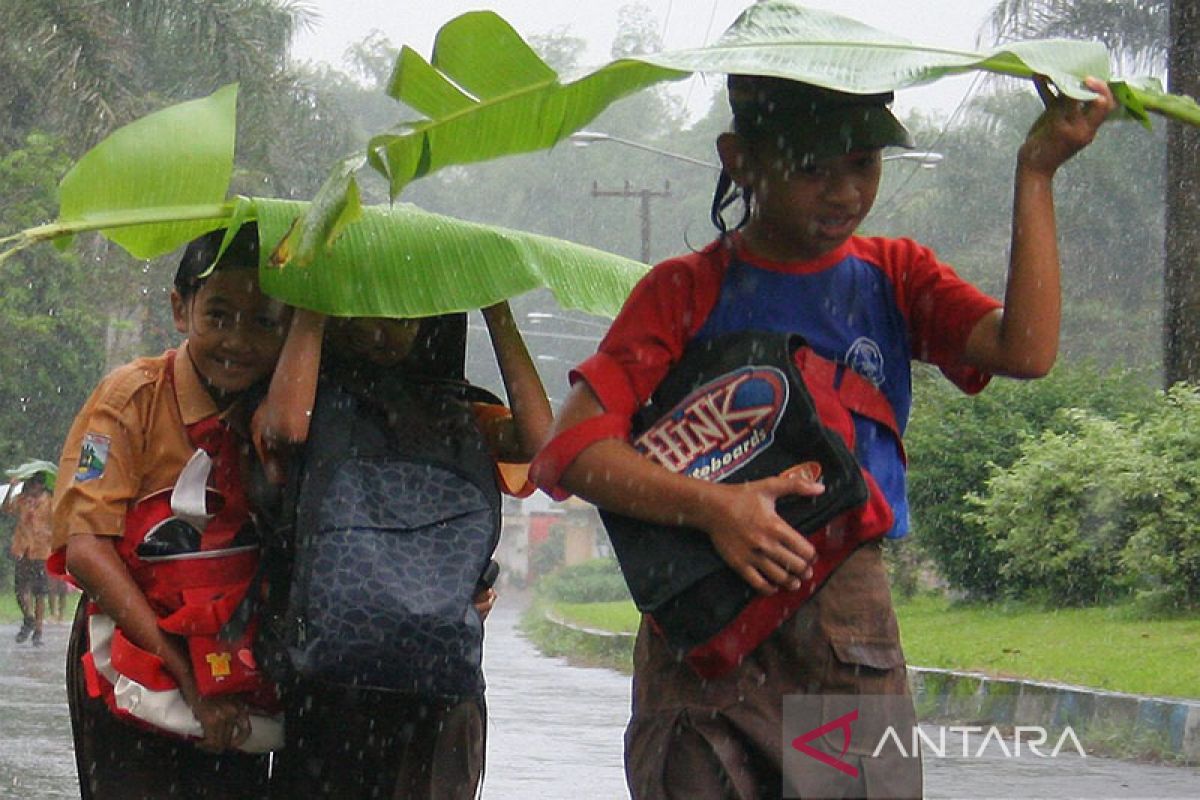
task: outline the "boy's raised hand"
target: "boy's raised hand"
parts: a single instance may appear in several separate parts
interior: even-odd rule
[[[1056,91],[1044,76],[1035,76],[1034,83],[1046,107],[1040,117],[1035,121],[1018,153],[1018,167],[1052,176],[1063,163],[1092,142],[1099,128],[1117,105],[1106,82],[1093,77],[1085,79],[1085,85],[1097,94],[1097,98],[1085,102],[1072,99]]]

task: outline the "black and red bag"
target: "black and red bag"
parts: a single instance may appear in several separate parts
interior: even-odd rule
[[[826,491],[814,497],[788,496],[777,501],[777,513],[812,542],[818,553],[813,576],[797,590],[761,596],[724,562],[705,533],[691,528],[663,526],[608,511],[600,511],[633,599],[668,645],[702,677],[720,677],[734,668],[808,599],[841,561],[863,542],[883,535],[892,525],[892,511],[874,481],[853,457],[854,425],[849,409],[875,408],[884,416],[891,413],[881,392],[847,367],[816,355],[800,335],[763,332],[740,332],[691,343],[644,408],[634,417],[631,442],[642,454],[670,470],[699,479],[735,483],[776,476],[799,465],[816,465]]]

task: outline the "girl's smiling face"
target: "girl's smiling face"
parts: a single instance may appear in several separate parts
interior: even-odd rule
[[[259,289],[256,269],[225,269],[214,272],[190,297],[184,298],[177,292],[172,293],[172,306],[177,330],[186,335],[191,359],[218,405],[224,405],[236,395],[269,375],[273,370],[283,344],[290,312],[284,304],[265,295]]]

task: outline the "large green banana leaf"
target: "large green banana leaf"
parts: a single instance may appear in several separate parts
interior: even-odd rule
[[[60,182],[59,221],[68,223],[86,220],[102,223],[106,216],[118,221],[124,213],[153,207],[166,217],[185,215],[185,219],[151,226],[102,228],[103,234],[138,258],[153,258],[217,226],[211,218],[227,195],[233,167],[237,87],[234,83],[205,98],[177,104],[131,123],[114,132],[78,161]],[[185,207],[201,217],[200,221],[186,221]]]
[[[542,286],[550,289],[562,306],[612,316],[647,266],[631,260],[569,242],[430,214],[410,205],[360,208],[350,173],[356,165],[352,160],[341,165],[329,205],[243,197],[226,200],[234,153],[236,87],[229,86],[204,99],[169,107],[121,128],[82,157],[60,184],[61,214],[56,222],[1,239],[11,247],[0,258],[40,241],[64,239],[83,231],[98,230],[138,258],[153,258],[172,251],[204,231],[257,219],[263,260],[260,273],[264,290],[290,303],[332,314],[410,317],[481,307]],[[311,261],[292,260],[284,268],[270,265],[269,257],[287,251],[287,244],[276,247],[309,206],[318,206],[322,217],[331,220],[322,237],[337,243],[314,248]]]
[[[1108,52],[1099,43],[1053,40],[1012,43],[988,52],[964,52],[915,44],[840,15],[808,8],[789,0],[764,0],[748,8],[715,45],[621,59],[566,84],[522,41],[505,21],[492,12],[469,12],[450,21],[438,33],[430,63],[407,48],[399,57],[388,93],[423,114],[426,118],[371,140],[369,162],[388,178],[393,198],[411,181],[440,168],[550,147],[578,130],[615,100],[657,82],[678,79],[692,72],[760,74],[795,79],[845,91],[869,93],[902,89],[975,69],[1019,77],[1046,75],[1066,95],[1084,100],[1094,96],[1081,82],[1087,75],[1109,80]],[[1200,107],[1189,98],[1166,94],[1152,78],[1109,82],[1128,113],[1144,122],[1150,110],[1193,124],[1200,124]]]
[[[338,315],[413,317],[482,307],[542,286],[551,289],[560,305],[612,317],[647,267],[639,262],[562,240],[468,222],[427,212],[408,203],[389,207],[365,206],[360,217],[308,266],[265,267],[259,274],[265,291],[292,304]],[[307,207],[306,203],[258,198],[253,201],[263,243],[279,241]]]

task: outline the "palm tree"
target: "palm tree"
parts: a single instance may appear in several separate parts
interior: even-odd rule
[[[1102,42],[1130,74],[1162,74],[1166,65],[1168,46],[1167,39],[1169,0],[999,0],[990,17],[986,26],[996,45],[1008,41],[1038,38],[1090,38]]]
[[[307,6],[295,0],[142,0],[130,3],[99,3],[92,0],[0,0],[0,30],[6,31],[0,50],[0,71],[11,77],[0,91],[0,107],[7,112],[0,125],[7,132],[40,128],[65,135],[78,155],[114,129],[169,102],[205,95],[222,84],[237,80],[243,82],[243,95],[269,96],[288,80],[288,48],[294,32],[313,18]]]
[[[1193,128],[1175,123],[1168,127],[1167,166],[1166,248],[1164,314],[1164,369],[1166,386],[1182,380],[1200,384],[1200,134]],[[1200,97],[1200,4],[1195,0],[1174,0],[1171,4],[1170,25],[1169,87],[1171,91]]]

